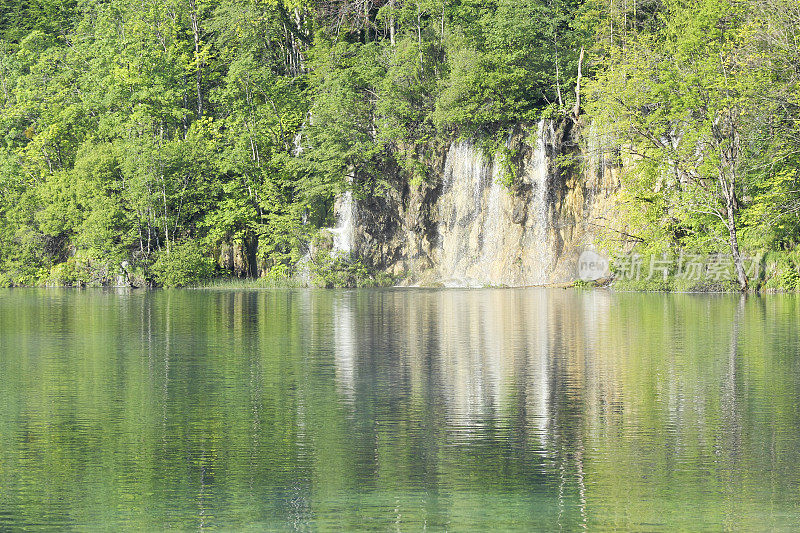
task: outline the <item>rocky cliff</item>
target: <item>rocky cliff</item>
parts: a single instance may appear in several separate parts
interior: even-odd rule
[[[337,204],[338,251],[355,255],[375,268],[385,270],[398,277],[407,285],[481,286],[488,285],[519,286],[566,282],[576,278],[578,257],[583,249],[590,248],[599,230],[612,215],[614,193],[619,187],[618,169],[588,128],[568,120],[560,122],[545,120],[530,126],[519,126],[509,133],[503,153],[488,157],[474,141],[466,140],[453,141],[440,157],[432,178],[420,183],[409,183],[398,176],[394,178],[394,188],[384,195],[344,195]],[[503,161],[504,154],[514,154],[510,161]]]

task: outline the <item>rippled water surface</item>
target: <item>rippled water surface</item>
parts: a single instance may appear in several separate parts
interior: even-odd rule
[[[644,530],[797,529],[800,525],[800,304],[794,296],[759,297],[625,294],[536,289],[510,290],[230,291],[127,292],[28,290],[0,291],[0,528],[311,530]]]

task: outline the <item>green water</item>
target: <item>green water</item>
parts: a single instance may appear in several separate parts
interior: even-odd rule
[[[709,530],[796,530],[800,523],[800,300],[791,296],[760,297],[626,294],[533,289],[529,290],[215,291],[126,292],[30,290],[0,291],[0,529],[85,529],[365,530]]]

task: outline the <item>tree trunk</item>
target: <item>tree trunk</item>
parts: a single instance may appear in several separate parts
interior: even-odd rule
[[[363,14],[364,20],[364,37],[363,42],[368,44],[369,40],[369,35],[370,19],[369,21],[370,4],[369,0],[364,0],[364,10]]]
[[[735,126],[736,122],[734,114],[729,110],[725,115],[719,117],[712,126],[712,135],[720,155],[719,184],[725,204],[726,226],[729,233],[729,243],[739,286],[744,293],[748,287],[748,281],[742,258],[740,253],[737,235],[736,216],[739,206],[738,200],[736,196],[736,167],[740,150],[740,140]]]
[[[575,120],[579,119],[581,104],[581,90],[582,68],[582,64],[584,57],[585,48],[582,46],[579,57],[577,69],[577,74],[576,85],[575,89],[576,97],[575,105],[573,111],[573,115]]]
[[[197,15],[197,8],[195,2],[191,2],[191,9],[190,18],[194,41],[194,45],[196,68],[196,82],[198,119],[203,117],[202,79],[202,61],[200,55],[200,33]]]
[[[395,46],[396,43],[395,38],[395,34],[396,30],[395,26],[396,22],[395,17],[395,12],[394,14],[396,0],[390,0],[389,4],[391,11],[391,15],[389,21],[390,42],[391,46]]]
[[[555,46],[555,60],[556,82],[557,93],[559,108],[559,110],[563,109],[563,103],[561,90],[560,85],[559,59],[558,54],[558,46],[556,41]]]
[[[420,66],[423,62],[423,48],[422,43],[421,22],[421,18],[422,14],[420,9],[418,6],[417,11],[417,26],[418,42],[419,54]]]
[[[725,194],[727,217],[727,227],[729,234],[731,252],[736,272],[739,285],[742,292],[746,291],[748,287],[748,282],[739,248],[735,218],[736,206],[735,198],[733,188],[733,181],[724,188]]]

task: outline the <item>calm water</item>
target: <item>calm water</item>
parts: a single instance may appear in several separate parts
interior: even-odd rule
[[[621,294],[556,290],[188,291],[135,292],[0,290],[0,528],[314,530],[551,530],[798,529],[800,520],[800,300],[789,296],[765,297]]]

